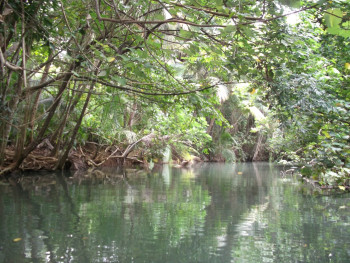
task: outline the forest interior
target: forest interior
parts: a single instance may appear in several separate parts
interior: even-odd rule
[[[0,176],[10,176],[15,170],[33,170],[84,169],[95,167],[140,164],[150,168],[155,164],[166,163],[185,166],[197,161],[226,162],[271,161],[298,166],[302,176],[318,182],[321,186],[348,189],[350,181],[350,0],[327,0],[145,0],[1,0],[0,8]]]

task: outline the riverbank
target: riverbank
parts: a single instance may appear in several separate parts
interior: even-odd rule
[[[193,163],[207,161],[205,158],[191,155],[189,160],[176,155],[173,159],[163,160],[160,158],[152,158],[143,154],[144,150],[142,148],[131,151],[128,146],[124,149],[115,145],[100,145],[96,143],[90,142],[84,145],[79,145],[74,148],[70,152],[63,168],[64,170],[83,171],[92,168],[119,167],[123,166],[127,167],[135,165],[140,165],[147,169],[156,164],[170,163],[177,167],[188,167]],[[49,143],[44,141],[26,157],[19,168],[8,172],[7,174],[16,170],[25,171],[42,171],[40,170],[51,171],[58,170],[57,165],[60,157],[52,155],[52,148]],[[7,147],[6,152],[6,156],[0,169],[2,172],[15,163],[16,153],[14,147]]]
[[[90,143],[83,146],[79,145],[74,149],[69,154],[65,164],[64,169],[75,170],[85,170],[90,167],[112,167],[137,163],[144,163],[144,160],[140,160],[135,156],[131,156],[123,157],[123,152],[116,146],[107,146]],[[44,145],[38,147],[30,153],[20,166],[19,169],[25,171],[29,170],[33,171],[44,170],[56,170],[56,166],[59,159],[57,156],[52,156],[52,152],[48,146]],[[15,149],[9,146],[6,150],[6,155],[2,169],[10,166],[15,160]]]

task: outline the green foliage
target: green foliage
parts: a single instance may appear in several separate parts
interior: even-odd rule
[[[325,13],[324,17],[326,24],[328,33],[333,35],[337,35],[343,37],[350,37],[350,22],[346,18],[350,15],[348,14],[343,12],[343,9],[339,8],[333,8],[331,9],[327,9]],[[343,16],[345,19],[344,23],[343,21]]]
[[[350,57],[348,1],[253,1],[249,0],[239,1],[133,1],[128,4],[99,1],[80,2],[65,0],[37,2],[33,1],[8,1],[0,6],[1,90],[0,95],[0,164],[5,158],[5,149],[8,144],[14,145],[21,156],[16,166],[45,138],[49,138],[64,152],[69,152],[70,141],[82,144],[90,141],[102,144],[116,144],[123,149],[148,134],[155,135],[149,146],[136,147],[137,153],[142,153],[141,147],[145,147],[144,155],[160,158],[165,148],[169,147],[181,157],[190,154],[208,154],[221,160],[238,161],[267,159],[268,149],[272,158],[292,160],[314,168],[313,176],[320,175],[321,182],[345,184],[349,160],[349,83]],[[299,22],[290,25],[286,15],[299,15]],[[36,102],[52,97],[52,103],[45,108]],[[342,179],[326,180],[321,175],[333,178],[335,172]]]
[[[207,123],[204,117],[197,117],[191,110],[179,105],[174,105],[164,112],[157,109],[154,110],[154,119],[149,119],[147,128],[152,131],[156,132],[160,137],[166,136],[169,138],[167,143],[173,146],[175,151],[183,157],[183,153],[192,152],[197,154],[202,151],[204,146],[211,138],[206,132]]]
[[[327,34],[323,34],[311,27],[298,28],[298,35],[302,29],[308,37],[304,42],[295,42],[289,45],[292,51],[284,63],[274,70],[275,78],[269,89],[269,96],[273,98],[272,105],[276,105],[275,112],[276,116],[281,122],[280,132],[270,140],[271,146],[282,158],[304,164],[304,168],[300,169],[303,175],[320,181],[321,184],[338,185],[348,185],[349,149],[349,118],[348,114],[349,106],[348,86],[349,82],[344,64],[349,60],[348,47],[349,40],[343,36],[334,37]],[[340,17],[333,16],[341,10],[337,9],[325,21],[328,28],[338,26]],[[341,48],[338,46],[340,42],[346,43]],[[305,16],[303,20],[308,21],[309,18]]]
[[[227,162],[261,160],[268,160],[268,154],[266,154],[267,146],[265,143],[266,138],[273,130],[269,131],[264,114],[256,107],[264,108],[259,102],[256,90],[252,91],[251,84],[237,84],[231,87],[227,98],[222,104],[220,108],[221,112],[228,122],[229,125],[224,126],[218,125],[213,126],[212,134],[213,140],[209,145],[210,153],[212,153],[208,156],[214,160],[224,160]],[[262,153],[259,157],[255,156],[256,151],[260,151]],[[258,139],[261,135],[263,139],[262,139],[259,146],[258,144]]]

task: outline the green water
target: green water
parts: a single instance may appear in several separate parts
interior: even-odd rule
[[[130,170],[123,171],[118,169],[78,174],[33,174],[10,184],[2,182],[0,186],[0,262],[126,262],[211,262],[350,262],[350,195],[334,193],[330,195],[320,195],[291,177],[281,178],[280,169],[268,163],[230,165],[214,164],[204,164],[191,169],[175,169],[165,166],[153,172]]]

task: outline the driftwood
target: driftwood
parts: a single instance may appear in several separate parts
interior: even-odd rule
[[[84,156],[87,160],[87,161],[90,166],[92,165],[96,167],[100,167],[101,166],[106,162],[111,159],[116,158],[122,159],[123,164],[126,160],[132,160],[130,161],[142,163],[144,162],[133,157],[128,157],[128,156],[133,150],[138,143],[143,142],[147,145],[151,145],[150,144],[153,138],[155,138],[155,134],[151,133],[143,137],[127,146],[127,147],[122,154],[123,155],[114,155],[121,150],[117,147],[111,154],[106,157],[103,157],[104,153],[103,152],[95,158],[91,158],[83,152],[82,148],[80,147],[79,147],[81,155]],[[110,146],[103,151],[106,152],[110,150]]]
[[[43,140],[37,147],[38,148],[46,148],[50,150],[51,152],[54,148],[48,139],[47,138]]]
[[[89,167],[115,166],[124,164],[127,161],[136,162],[141,164],[145,162],[133,156],[129,156],[138,144],[142,143],[148,148],[156,137],[155,133],[151,133],[146,135],[127,146],[125,150],[123,151],[118,147],[110,145],[100,145],[89,141],[86,146],[78,146],[77,150],[72,150],[68,157],[70,169],[77,170],[86,169]],[[54,148],[48,139],[44,139],[24,160],[19,168],[21,170],[52,170],[56,169],[58,158],[51,156],[51,153]],[[16,167],[12,166],[15,164],[15,148],[8,147],[5,152],[6,158],[4,162],[5,167],[0,167],[0,176],[13,171]],[[165,141],[169,139],[169,136],[162,136],[157,139]]]
[[[149,134],[145,136],[133,143],[128,146],[122,155],[122,156],[120,157],[125,159],[130,153],[138,143],[142,141],[143,142],[147,145],[151,145],[150,144],[152,140],[152,139],[156,137],[156,135],[152,133]]]
[[[116,149],[116,150],[112,152],[113,153],[108,156],[109,157],[104,158],[104,160],[98,163],[95,162],[97,158],[98,159],[101,158],[101,155],[100,155],[96,157],[95,161],[90,158],[88,158],[88,163],[89,163],[95,166],[96,167],[98,167],[102,165],[108,160],[113,157],[117,157],[118,156],[113,156],[118,150],[119,152],[119,148]]]

